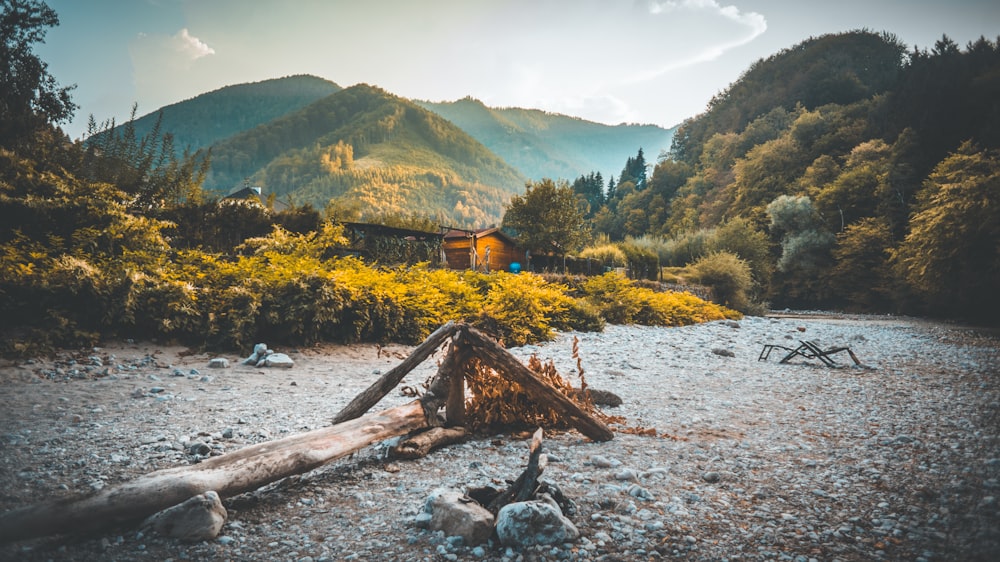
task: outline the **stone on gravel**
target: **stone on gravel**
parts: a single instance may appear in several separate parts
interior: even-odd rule
[[[263,366],[275,368],[292,368],[294,365],[294,361],[287,355],[283,353],[273,353],[264,357],[262,365],[258,362],[258,366]]]
[[[229,368],[229,361],[225,358],[218,357],[210,360],[208,364],[208,368]]]
[[[252,354],[241,362],[246,365],[257,365],[257,363],[267,355],[268,349],[266,343],[259,343],[254,346]]]
[[[201,541],[217,537],[226,521],[228,514],[221,502],[219,495],[213,491],[208,491],[191,498],[180,504],[162,511],[150,517],[143,523],[143,527],[147,527],[161,535],[191,542]]]
[[[460,491],[452,488],[436,488],[425,501],[423,513],[417,516],[416,524],[437,531],[443,531],[446,536],[460,536],[468,547],[485,543],[493,533],[494,519],[492,513]]]
[[[579,531],[573,523],[563,515],[557,505],[544,501],[528,501],[511,503],[503,507],[497,515],[496,526],[497,534],[502,545],[514,547],[559,544],[576,540],[579,536]]]

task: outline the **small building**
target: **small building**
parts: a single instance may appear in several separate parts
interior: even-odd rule
[[[527,269],[527,252],[518,246],[516,240],[505,234],[497,227],[477,230],[467,230],[451,229],[444,236],[442,250],[448,267],[452,269],[472,269],[486,272],[502,270],[511,270],[511,264],[519,264],[514,269]]]

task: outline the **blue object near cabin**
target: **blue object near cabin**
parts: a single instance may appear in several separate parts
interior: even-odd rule
[[[515,274],[520,273],[521,269],[521,264],[518,262],[511,262],[509,268],[510,272]]]

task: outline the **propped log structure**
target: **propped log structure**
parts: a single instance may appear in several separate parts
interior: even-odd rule
[[[251,446],[192,465],[157,471],[82,498],[63,498],[20,508],[0,514],[0,544],[54,534],[90,532],[125,523],[136,522],[206,491],[214,491],[224,498],[259,488],[286,477],[307,472],[377,442],[443,425],[437,412],[448,404],[447,420],[453,426],[460,426],[465,421],[463,376],[473,356],[519,384],[534,398],[547,403],[583,434],[596,441],[611,440],[614,434],[603,422],[583,410],[549,383],[542,380],[499,345],[469,326],[449,322],[433,333],[400,364],[359,395],[333,419],[335,425]],[[404,376],[450,339],[451,346],[425,394],[413,402],[368,415],[364,414],[401,381]],[[411,441],[413,451],[424,454],[432,448],[464,437],[464,427],[455,427]]]

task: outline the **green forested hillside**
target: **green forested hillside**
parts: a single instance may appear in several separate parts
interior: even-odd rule
[[[338,92],[297,111],[213,145],[211,170],[206,179],[205,188],[225,192],[249,179],[279,197],[324,208],[332,198],[360,206],[364,215],[415,213],[466,226],[498,223],[508,197],[522,189],[526,178],[452,123],[408,101],[371,86],[361,84]]]
[[[174,147],[179,155],[186,148],[196,151],[228,137],[297,110],[317,100],[340,90],[340,86],[327,80],[307,75],[298,75],[252,83],[227,86],[159,109],[135,120],[134,126],[139,137],[146,135],[155,127],[162,114],[160,129],[173,135]]]
[[[659,161],[646,185],[621,185],[598,214],[596,228],[614,239],[642,235],[663,240],[661,258],[665,265],[684,265],[715,250],[733,251],[752,263],[761,297],[780,307],[841,307],[859,310],[925,312],[995,321],[1000,309],[995,287],[1000,286],[1000,67],[1000,45],[984,38],[961,48],[944,36],[930,51],[909,51],[892,35],[862,31],[813,38],[754,64],[737,82],[713,100],[705,113],[684,123],[676,133],[670,158]],[[762,245],[751,247],[746,242],[759,233]],[[630,230],[628,225],[646,225],[642,231]]]
[[[592,172],[599,172],[609,177],[615,174],[625,160],[642,148],[648,153],[654,155],[667,150],[671,143],[673,130],[651,125],[623,124],[612,126],[592,122],[577,118],[530,109],[512,108],[490,108],[470,97],[453,102],[437,102],[417,101],[418,104],[444,117],[461,128],[530,178],[570,179]]]

